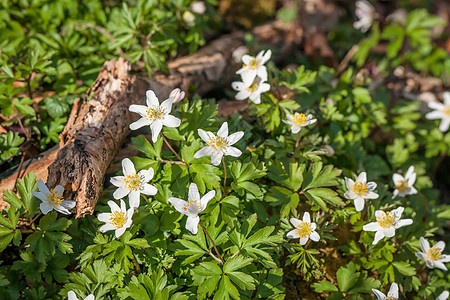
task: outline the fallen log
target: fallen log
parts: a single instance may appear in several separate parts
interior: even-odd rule
[[[48,168],[47,184],[51,187],[61,184],[65,189],[65,198],[77,200],[77,218],[92,213],[101,192],[106,171],[129,131],[129,125],[136,117],[128,111],[129,104],[143,104],[145,100],[145,90],[153,89],[160,99],[165,99],[173,89],[178,87],[186,91],[195,87],[195,93],[202,95],[212,90],[226,86],[238,78],[235,73],[241,65],[232,59],[233,50],[244,44],[244,32],[236,32],[224,36],[212,42],[191,56],[182,57],[167,64],[171,74],[156,73],[151,79],[141,72],[130,76],[130,64],[121,59],[106,62],[93,85],[86,94],[92,97],[71,113],[70,120],[62,134],[60,146],[56,159]],[[257,38],[261,48],[272,49],[273,53],[272,59],[276,62],[284,61],[297,50],[302,38],[302,29],[294,23],[286,24],[276,21],[252,29],[252,34]]]

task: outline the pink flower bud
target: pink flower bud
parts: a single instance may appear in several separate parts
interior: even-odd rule
[[[172,90],[169,96],[169,98],[174,98],[173,102],[174,104],[179,102],[183,100],[185,96],[185,92],[180,90],[181,89],[177,88],[173,90]]]

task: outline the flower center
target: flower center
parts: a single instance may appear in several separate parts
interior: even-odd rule
[[[243,63],[243,68],[248,67],[250,69],[256,69],[258,68],[260,63],[259,60],[259,59],[254,58],[252,59],[251,60],[248,65],[244,64]]]
[[[366,183],[362,182],[355,182],[355,183],[352,188],[354,193],[359,196],[361,197],[367,194],[367,188],[368,190]]]
[[[443,110],[442,108],[442,113],[448,116],[450,116],[450,105],[444,105]]]
[[[385,297],[385,300],[397,300],[397,298],[393,297]]]
[[[301,237],[299,238],[304,238],[308,236],[311,232],[312,231],[311,228],[310,224],[306,222],[302,222],[297,226],[296,233]]]
[[[442,254],[441,256],[442,251],[439,249],[435,247],[431,247],[428,251],[427,254],[428,258],[433,261],[434,261],[438,260],[442,258]]]
[[[398,189],[399,192],[405,192],[408,188],[408,184],[406,180],[400,180],[398,184],[394,186],[394,189]]]
[[[216,137],[211,138],[207,143],[208,146],[214,148],[215,151],[221,151],[227,147],[227,139],[222,137],[214,136]]]
[[[48,201],[53,205],[60,205],[63,200],[62,193],[55,189],[51,189],[49,194],[48,192],[47,195],[46,193]]]
[[[378,217],[377,220],[378,224],[383,228],[389,228],[395,225],[396,221],[395,220],[395,215],[390,212],[385,212],[387,213],[383,216]]]
[[[190,200],[187,205],[184,206],[184,209],[186,212],[191,205],[196,205],[200,210],[201,206],[200,208],[200,203],[199,203],[195,201]]]
[[[295,113],[292,117],[292,119],[293,123],[299,126],[305,125],[307,123],[307,119],[305,114],[301,113]]]
[[[142,182],[144,178],[143,177],[142,175],[141,177],[136,173],[134,173],[134,174],[126,176],[124,179],[125,183],[125,188],[126,188],[132,191],[136,190],[141,189]]]
[[[255,82],[253,84],[246,88],[247,91],[252,93],[252,92],[256,91],[258,87],[258,83],[256,82]]]
[[[109,220],[112,225],[116,228],[121,228],[126,222],[126,218],[124,213],[122,212],[114,211],[110,216]]]
[[[165,113],[163,109],[159,106],[151,106],[153,107],[148,107],[146,111],[147,113],[147,120],[152,121],[156,120],[157,119],[162,119]]]

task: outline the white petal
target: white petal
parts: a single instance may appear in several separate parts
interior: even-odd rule
[[[416,180],[416,173],[413,173],[407,177],[408,179],[408,185],[410,188],[413,184],[414,186],[414,184]]]
[[[420,237],[420,242],[421,248],[424,253],[427,253],[430,248],[429,242],[423,237]]]
[[[136,172],[134,165],[130,159],[128,158],[126,158],[122,160],[122,166],[123,172],[125,176],[134,175]]]
[[[268,49],[264,54],[261,59],[261,64],[265,64],[270,58],[272,53],[270,49]]]
[[[241,156],[242,152],[238,149],[234,147],[230,146],[229,146],[224,149],[225,151],[225,155],[234,156],[232,157],[237,157]]]
[[[415,252],[416,257],[417,257],[422,260],[426,261],[428,259],[426,254],[419,252]]]
[[[77,296],[76,295],[73,291],[69,291],[68,294],[68,300],[78,300]]]
[[[395,229],[394,227],[390,227],[388,228],[384,228],[383,231],[384,236],[388,237],[389,238],[393,237],[394,235],[395,237]]]
[[[291,132],[295,134],[296,134],[301,130],[301,126],[300,126],[293,124],[291,127]]]
[[[442,241],[437,242],[434,246],[434,248],[436,248],[440,250],[441,251],[443,251],[445,247],[445,243]]]
[[[376,212],[375,210],[375,216],[377,219],[379,218],[383,218],[387,215],[386,214],[385,212],[381,210],[377,210]]]
[[[125,176],[114,176],[116,177],[112,177],[111,176],[110,181],[113,185],[117,187],[121,187],[125,185],[125,184],[124,180]]]
[[[41,201],[48,202],[48,200],[47,195],[41,192],[38,192],[32,191],[32,194],[37,198],[41,200]]]
[[[197,234],[198,230],[198,224],[200,220],[199,216],[193,217],[188,216],[186,223],[186,229],[189,230],[193,235]]]
[[[267,70],[265,66],[260,66],[257,70],[257,76],[261,78],[262,81],[266,81],[268,77]]]
[[[369,182],[368,181],[367,186],[368,191],[372,191],[376,189],[377,188],[377,184],[374,182]]]
[[[217,136],[220,137],[227,138],[228,136],[228,123],[226,122],[224,122],[217,133]]]
[[[112,213],[99,213],[97,217],[99,221],[104,222],[109,222],[109,221],[111,214]]]
[[[294,218],[290,218],[290,221],[293,226],[296,227],[302,223],[303,222],[298,219]]]
[[[392,283],[389,291],[387,295],[387,297],[392,297],[396,299],[398,299],[398,286],[395,282],[393,283]]]
[[[379,195],[373,192],[367,192],[365,196],[366,199],[376,199],[380,196]]]
[[[209,201],[214,197],[216,193],[214,189],[206,194],[200,199],[201,209],[202,211],[206,208]]]
[[[166,115],[162,121],[162,123],[164,126],[171,127],[179,127],[181,123],[181,120],[178,118],[174,116],[170,115]]]
[[[255,92],[250,94],[249,98],[252,102],[256,104],[260,104],[261,102],[261,98],[260,93]]]
[[[95,298],[93,294],[89,294],[84,300],[95,300]]]
[[[54,189],[55,190],[60,194],[63,194],[64,190],[64,189],[61,185],[57,185]]]
[[[211,162],[214,166],[218,166],[221,162],[223,156],[223,152],[220,151],[216,153],[211,156]]]
[[[243,82],[246,87],[250,86],[253,82],[257,74],[257,70],[253,69],[246,69],[241,73],[241,77]]]
[[[405,175],[405,178],[408,179],[414,174],[415,174],[414,171],[414,166],[410,166],[407,171]]]
[[[141,192],[142,193],[146,195],[155,195],[158,191],[156,187],[152,185],[146,183],[144,184],[143,184]]]
[[[241,91],[245,90],[245,86],[243,82],[234,81],[236,82],[232,82],[232,85],[231,83],[232,88],[236,91]]]
[[[150,126],[152,134],[152,139],[153,143],[156,143],[157,140],[162,128],[163,124],[161,120],[154,120]]]
[[[199,202],[200,200],[200,196],[197,185],[195,183],[191,183],[189,187],[188,200],[190,201]]]
[[[430,112],[425,115],[425,118],[430,120],[441,119],[445,117],[445,116],[442,112],[441,110],[437,110]]]
[[[316,231],[312,231],[310,235],[311,240],[316,241],[314,242],[318,242],[320,240],[320,236]]]
[[[52,210],[53,210],[53,206],[50,203],[46,202],[42,202],[40,205],[40,209],[43,214],[45,215]]]
[[[444,271],[448,271],[447,270],[446,266],[443,263],[439,261],[435,261],[434,264],[435,267]]]
[[[201,149],[194,154],[194,158],[199,158],[205,156],[211,156],[213,152],[213,148],[208,146],[206,146]]]
[[[347,189],[351,189],[354,185],[355,183],[352,179],[345,177],[345,181]]]
[[[303,216],[303,222],[305,222],[309,224],[311,223],[310,215],[309,212],[305,212]]]
[[[251,63],[249,62],[255,58],[247,54],[244,54],[242,57],[242,61],[245,65],[249,65],[247,64]]]
[[[450,255],[443,255],[445,254],[441,255],[441,259],[439,259],[439,261],[444,262],[450,262]]]
[[[393,181],[395,185],[397,185],[404,180],[404,177],[401,175],[396,173],[394,174],[393,175]]]
[[[248,98],[251,94],[251,93],[245,90],[243,91],[241,91],[236,94],[235,97],[238,100],[244,100]]]
[[[358,197],[354,199],[354,203],[356,211],[362,211],[364,207],[365,202],[363,197]]]
[[[447,300],[450,294],[448,291],[445,291],[441,293],[436,300]],[[444,94],[445,96],[445,93]]]
[[[37,184],[40,192],[44,193],[42,194],[46,194],[50,193],[50,192],[48,188],[41,179],[40,179]]]
[[[428,107],[434,110],[439,110],[439,111],[443,110],[444,106],[442,103],[438,102],[429,102],[428,105]]]
[[[116,238],[118,238],[125,232],[127,228],[125,226],[121,226],[123,227],[118,228],[115,230],[115,234]]]
[[[106,223],[106,224],[102,226],[99,228],[100,232],[104,233],[104,232],[112,230],[116,229],[115,228],[115,226],[109,223]]]
[[[446,105],[450,105],[450,92],[444,92],[443,96],[444,100],[444,102]]]
[[[442,119],[440,124],[439,129],[442,132],[446,132],[450,126],[450,118],[448,117]]]
[[[120,209],[121,209],[120,211],[124,213],[126,213],[126,206],[125,201],[121,199],[120,202]]]
[[[155,106],[159,106],[159,101],[155,94],[152,90],[148,90],[146,93],[146,103],[148,107]]]
[[[113,201],[109,200],[107,204],[108,204],[111,209],[111,212],[115,212],[116,211],[120,212],[121,210],[119,206]]]
[[[128,195],[130,192],[130,190],[124,187],[119,187],[113,194],[114,199],[121,199]]]
[[[154,174],[154,169],[150,167],[148,170],[145,170],[145,169],[138,172],[138,176],[141,177],[143,177],[143,182],[148,182],[153,178]]]
[[[361,172],[358,176],[356,181],[359,182],[361,182],[366,183],[367,181],[367,179],[366,172]]]
[[[242,137],[243,137],[244,133],[243,131],[238,131],[228,136],[227,141],[228,141],[228,145],[232,145],[239,141]]]
[[[172,204],[177,211],[183,214],[186,214],[185,207],[188,206],[188,202],[187,202],[184,200],[178,198],[172,197],[171,196],[168,200],[168,202]]]
[[[403,219],[398,221],[397,222],[395,228],[400,228],[405,226],[410,225],[414,222],[413,221],[412,219]]]
[[[386,297],[385,294],[376,289],[372,289],[373,293],[376,295],[377,299],[378,300],[385,300]]]
[[[201,129],[198,129],[198,133],[200,137],[203,141],[207,142],[209,141],[211,137],[208,134],[208,133]]]
[[[371,223],[364,225],[363,228],[364,231],[377,231],[381,229],[380,224],[379,226],[378,222],[371,222]]]
[[[270,84],[266,83],[260,83],[259,89],[258,90],[260,94],[264,93],[270,90]]]
[[[141,118],[135,122],[131,123],[129,127],[132,130],[136,130],[144,126],[147,126],[151,124],[152,122],[147,120],[146,118]]]
[[[357,198],[358,196],[351,190],[349,190],[344,193],[344,197],[348,199],[352,199],[350,200]]]
[[[148,107],[142,105],[138,105],[132,104],[134,105],[130,105],[129,110],[129,111],[137,113],[143,117],[144,119],[147,115],[147,111]]]
[[[64,200],[61,202],[61,206],[66,207],[64,208],[70,209],[74,208],[76,204],[76,201],[68,200]]]
[[[384,235],[382,231],[378,231],[375,233],[375,237],[374,240],[372,244],[374,245],[378,243],[383,237],[384,239]]]
[[[290,231],[289,231],[286,236],[289,238],[293,239],[301,237],[297,234],[297,230],[295,229]]]
[[[60,205],[54,205],[53,208],[57,211],[63,214],[67,214],[66,215],[70,214],[70,211],[64,207]]]
[[[315,222],[311,222],[313,223],[310,223],[311,229],[311,231],[315,231],[317,227],[317,226]]]
[[[400,193],[399,192],[396,188],[393,193],[392,199],[394,199],[396,197],[398,197],[396,196]]]
[[[307,242],[309,238],[307,237],[303,237],[305,238],[300,238],[300,245],[305,245]]]
[[[138,191],[131,191],[129,195],[129,203],[130,207],[137,208],[139,207],[140,203],[140,192]]]

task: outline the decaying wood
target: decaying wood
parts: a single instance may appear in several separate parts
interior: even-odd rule
[[[244,44],[244,32],[235,32],[215,40],[191,56],[182,57],[168,64],[170,75],[158,73],[150,79],[144,74],[129,75],[130,65],[121,58],[117,61],[109,61],[105,63],[96,81],[86,94],[93,96],[78,108],[73,110],[69,119],[73,122],[61,137],[60,149],[55,160],[48,168],[48,180],[39,176],[51,187],[61,184],[65,189],[65,198],[77,200],[77,217],[92,214],[103,185],[104,177],[108,167],[129,131],[129,124],[138,116],[129,112],[128,108],[132,103],[145,104],[145,90],[150,89],[154,90],[160,100],[165,99],[173,89],[178,87],[185,91],[192,90],[201,95],[218,88],[229,86],[230,82],[238,79],[235,73],[240,67],[240,63],[234,62],[232,55],[233,51]],[[297,24],[286,24],[277,21],[254,28],[252,33],[258,38],[261,48],[272,49],[272,58],[276,63],[286,59],[298,49],[302,36],[302,31]]]

